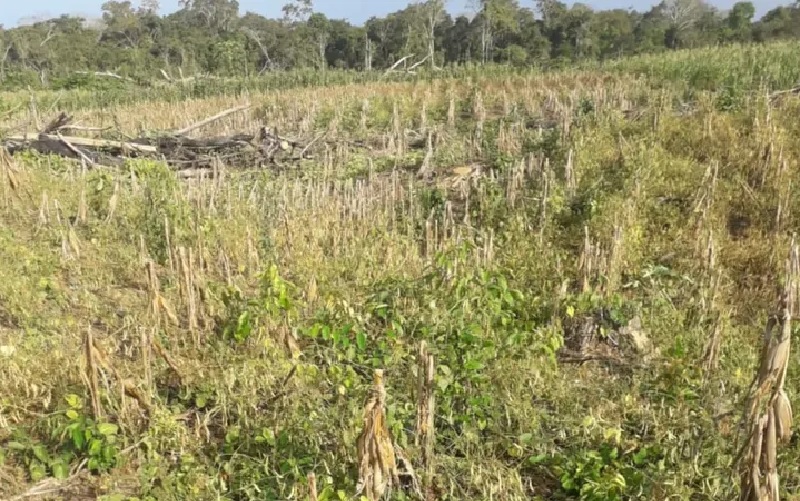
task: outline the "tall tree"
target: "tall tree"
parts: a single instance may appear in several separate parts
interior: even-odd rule
[[[730,31],[730,38],[739,41],[745,41],[751,39],[752,27],[752,20],[755,14],[755,8],[752,2],[748,1],[742,1],[734,4],[728,14],[727,19],[727,27]]]
[[[6,30],[4,30],[3,26],[4,25],[0,24],[0,84],[4,81],[5,77],[6,61],[8,60],[12,47],[11,43],[6,40]]]
[[[669,23],[669,29],[667,33],[667,45],[672,49],[678,48],[682,34],[693,26],[701,17],[703,13],[709,10],[707,4],[702,0],[663,0],[659,7]]]
[[[331,25],[328,19],[323,13],[314,13],[309,17],[307,24],[316,45],[317,65],[320,70],[325,70],[327,63],[326,52],[330,36]]]
[[[519,8],[518,0],[473,0],[471,5],[479,7],[479,17],[482,24],[481,41],[482,62],[485,63],[492,60],[492,50],[495,35],[504,32],[516,32],[519,28],[515,18]]]
[[[284,19],[288,22],[292,23],[299,22],[306,22],[313,13],[313,0],[291,0],[282,7],[282,11],[284,15]]]
[[[388,40],[389,24],[387,18],[372,17],[365,22],[366,36],[368,41],[367,46],[371,52],[370,63],[376,63],[375,55],[376,56],[378,65],[385,65],[389,59],[388,50]],[[374,46],[377,45],[377,50]]]
[[[536,10],[541,15],[543,31],[549,42],[551,55],[556,58],[570,56],[572,52],[568,38],[569,11],[566,4],[557,0],[537,0],[536,5]]]
[[[204,22],[207,28],[214,30],[219,33],[232,31],[235,23],[238,17],[239,9],[239,4],[237,0],[178,0],[183,8],[199,16]]]
[[[596,12],[591,27],[592,37],[597,45],[595,55],[601,58],[619,57],[634,49],[635,45],[634,33],[638,21],[634,14],[621,9]]]
[[[111,0],[104,3],[101,8],[102,12],[102,17],[105,23],[106,27],[101,40],[105,42],[119,44],[119,46],[131,49],[138,46],[140,34],[140,27],[138,19],[130,1],[121,1]]]
[[[433,69],[437,66],[435,58],[436,50],[436,28],[441,23],[445,16],[445,9],[444,0],[425,0],[417,4],[418,10],[422,18],[427,45],[427,54],[429,66]]]
[[[514,38],[514,43],[518,45],[525,51],[526,57],[526,61],[540,61],[547,60],[550,56],[551,42],[545,34],[544,25],[544,21],[536,19],[535,12],[530,9],[521,9],[518,15],[520,31]]]
[[[594,13],[590,7],[585,4],[577,2],[568,10],[566,17],[566,33],[567,41],[571,50],[573,58],[583,59],[584,57],[593,56],[597,48],[591,35],[590,28],[594,15]]]
[[[142,14],[158,14],[160,8],[160,4],[159,0],[141,0],[140,3],[139,12]]]

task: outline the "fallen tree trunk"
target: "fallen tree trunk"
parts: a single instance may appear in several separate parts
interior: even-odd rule
[[[60,143],[63,139],[75,146],[96,149],[107,149],[121,152],[128,151],[134,151],[142,153],[153,154],[158,153],[158,148],[153,146],[131,142],[126,142],[70,136],[69,137],[63,136],[60,139],[57,135],[43,134],[27,134],[23,135],[13,135],[8,137],[5,141],[21,143]]]

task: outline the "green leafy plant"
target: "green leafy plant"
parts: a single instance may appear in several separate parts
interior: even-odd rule
[[[225,310],[220,329],[223,339],[229,339],[243,344],[266,322],[282,322],[287,323],[295,319],[298,313],[295,299],[296,287],[290,282],[280,276],[276,265],[272,265],[259,277],[260,287],[258,297],[248,298],[243,295],[242,291],[234,287],[228,287],[222,290],[221,297]]]
[[[64,397],[67,407],[56,416],[50,438],[53,442],[41,441],[17,428],[11,441],[6,444],[10,457],[19,459],[26,466],[32,481],[37,481],[47,476],[63,479],[69,475],[71,463],[85,460],[87,468],[93,473],[105,472],[116,466],[119,458],[118,443],[118,425],[106,422],[96,422],[83,413],[83,403],[77,395],[71,394]]]
[[[97,422],[83,413],[83,404],[77,395],[72,394],[65,397],[68,407],[64,412],[65,421],[53,433],[63,441],[63,449],[71,453],[76,457],[87,460],[87,467],[90,471],[97,472],[107,471],[115,466],[119,460],[118,437],[119,428],[116,424],[105,422]]]
[[[634,493],[648,489],[646,472],[652,468],[657,468],[663,456],[658,446],[646,446],[623,452],[620,442],[604,441],[595,448],[582,449],[572,453],[565,453],[552,459],[550,463],[553,472],[558,475],[560,490],[566,495],[584,501],[621,501],[630,497]],[[544,458],[534,458],[532,462],[541,462]],[[611,431],[606,432],[607,437]]]

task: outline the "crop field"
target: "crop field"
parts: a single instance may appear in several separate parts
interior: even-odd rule
[[[250,81],[164,85],[147,89],[19,91],[0,94],[0,143],[23,130],[36,131],[62,111],[75,119],[71,137],[102,137],[122,142],[158,131],[177,131],[228,109],[249,105],[186,133],[194,138],[251,134],[268,126],[302,152],[261,166],[226,165],[224,158],[200,173],[175,176],[176,167],[156,158],[134,158],[115,163],[0,148],[0,500],[310,500],[383,499],[470,500],[761,500],[765,492],[800,501],[800,444],[792,433],[791,406],[800,397],[800,352],[788,349],[797,310],[798,257],[793,235],[800,223],[800,97],[799,43],[778,43],[678,51],[545,72],[497,66],[431,76],[328,73],[324,83],[287,74],[285,86]]]

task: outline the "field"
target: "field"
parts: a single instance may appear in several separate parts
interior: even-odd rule
[[[216,170],[213,178],[180,180],[161,162],[138,160],[119,168],[87,168],[63,158],[26,153],[0,158],[0,498],[138,500],[351,499],[359,479],[358,442],[375,369],[384,369],[387,432],[408,458],[429,500],[736,500],[750,433],[745,405],[759,367],[768,319],[781,312],[780,292],[794,283],[786,264],[800,211],[800,96],[787,90],[799,83],[798,42],[669,53],[546,73],[498,67],[412,80],[327,75],[328,85],[221,84],[217,92],[197,88],[1,94],[0,132],[28,119],[32,101],[43,120],[63,109],[88,125],[114,128],[126,134],[176,129],[247,101],[253,108],[210,124],[202,134],[224,134],[274,126],[285,135],[310,141],[326,130],[326,144],[315,158],[279,168]],[[424,341],[435,363],[432,455],[418,435],[420,344]],[[800,500],[800,449],[796,437],[776,444],[780,499]],[[784,394],[794,402],[800,393],[797,351],[791,353]],[[413,498],[413,493],[394,488],[392,499]],[[309,473],[316,481],[317,496],[309,492]]]

